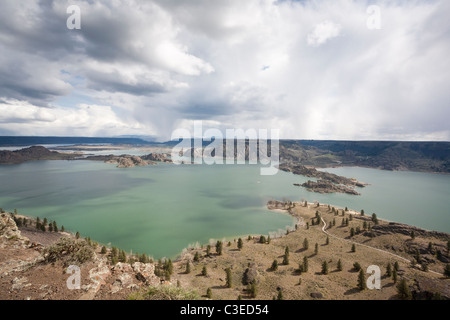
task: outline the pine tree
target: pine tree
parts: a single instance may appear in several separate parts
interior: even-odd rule
[[[353,221],[353,216],[354,215],[350,214],[349,219],[351,221]]]
[[[237,245],[239,250],[241,250],[243,247],[243,242],[241,238],[238,239],[238,244]]]
[[[77,240],[78,239],[80,238],[80,233],[78,232],[77,231],[75,236]]]
[[[216,252],[218,255],[222,255],[223,245],[222,241],[217,241],[216,246]]]
[[[264,235],[261,235],[259,239],[259,243],[262,244],[266,243],[266,239]]]
[[[402,299],[410,299],[412,295],[408,285],[406,281],[407,280],[403,278],[398,284],[396,288],[397,288],[397,292],[399,297]]]
[[[47,226],[48,221],[47,218],[44,218],[43,223],[44,226]]]
[[[46,228],[44,224],[42,224],[40,225],[41,229],[42,232],[46,232]]]
[[[48,227],[49,232],[53,232],[53,225],[51,222]]]
[[[356,261],[353,265],[354,270],[356,271],[360,271],[362,269],[360,264],[357,262]]]
[[[289,249],[289,248],[287,245],[285,248],[285,256],[286,254],[289,258],[289,252],[290,254]]]
[[[413,241],[415,238],[415,234],[414,229],[412,232],[411,230],[410,236]]]
[[[272,264],[271,266],[271,270],[274,271],[278,270],[278,261],[275,259]]]
[[[206,265],[204,265],[202,269],[202,274],[201,272],[202,276],[207,276],[208,274]]]
[[[397,274],[397,270],[394,268],[392,275],[393,281],[395,283],[397,283],[397,276],[398,278]]]
[[[356,252],[356,248],[355,244],[352,244],[351,251],[352,253]]]
[[[208,244],[207,246],[206,255],[209,256],[211,255],[211,245]]]
[[[106,254],[107,252],[107,250],[105,246],[103,246],[100,253],[102,254]]]
[[[249,289],[250,297],[252,298],[256,298],[257,294],[257,289],[256,284],[257,283],[253,282],[249,285]]]
[[[282,291],[281,288],[278,292],[277,299],[278,300],[284,300]]]
[[[346,206],[345,209],[346,213],[348,210],[348,208]]]
[[[325,245],[329,245],[329,237],[327,236],[326,240]]]
[[[242,300],[242,295],[238,295],[237,301],[238,300]]]
[[[208,288],[206,293],[206,297],[209,299],[212,299],[212,292],[211,288]]]
[[[283,264],[285,265],[289,265],[289,254],[285,254],[283,257]]]
[[[327,275],[328,273],[328,265],[327,261],[324,261],[322,264],[322,274]]]
[[[450,264],[446,264],[446,265],[444,269],[444,275],[446,278],[450,278]]]
[[[337,269],[338,271],[342,271],[343,269],[342,263],[340,259],[339,259],[337,263]]]
[[[56,222],[57,221],[53,221],[53,230],[54,232],[58,232],[58,228]]]
[[[304,250],[308,250],[309,248],[309,243],[307,238],[305,238],[303,242],[303,248]]]
[[[432,242],[429,242],[428,244],[428,248],[426,249],[430,252],[429,253],[433,254],[433,246]]]
[[[196,262],[198,262],[200,260],[200,256],[198,251],[196,251],[194,255],[193,261],[194,260]]]
[[[364,216],[365,212],[364,214],[364,210],[361,210],[361,216]]]
[[[392,273],[392,268],[390,263],[388,263],[386,269],[386,276],[391,277]]]
[[[363,270],[361,269],[359,272],[358,279],[357,288],[361,291],[365,290],[367,288],[366,286],[365,275]]]
[[[365,220],[363,223],[363,230],[366,231],[367,229],[367,223]]]
[[[191,273],[191,269],[190,262],[189,260],[186,264],[185,274],[186,272],[186,274],[190,274]]]
[[[317,242],[315,245],[315,249],[314,254],[317,255],[319,251],[319,247]]]
[[[354,237],[355,235],[355,229],[352,227],[350,230],[350,237]]]
[[[63,225],[61,227],[61,232],[65,232],[65,229]]]
[[[249,235],[247,239],[248,241],[252,240],[252,237]]]
[[[309,222],[307,222],[306,224],[306,228],[308,231],[309,227]]]
[[[231,288],[232,286],[232,275],[230,267],[225,269],[226,273],[226,286],[227,288]]]
[[[267,244],[270,244],[271,242],[270,234],[267,239]]]
[[[308,272],[309,267],[308,258],[305,256],[303,259],[303,267],[302,265],[303,272]]]
[[[394,270],[398,272],[399,270],[399,265],[397,261],[394,263]]]

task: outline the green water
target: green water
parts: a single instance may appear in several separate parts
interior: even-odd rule
[[[305,199],[311,202],[315,200],[356,209],[364,208],[367,213],[376,212],[379,217],[416,225],[424,228],[450,232],[449,210],[450,204],[449,196],[450,176],[405,172],[392,172],[358,168],[342,168],[328,170],[370,183],[372,185],[360,190],[362,196],[335,194],[322,195],[309,192],[292,184],[305,182],[307,178],[281,172],[274,176],[260,176],[259,167],[250,165],[214,166],[200,165],[189,165],[179,166],[163,164],[152,166],[121,169],[109,164],[87,161],[40,161],[14,165],[0,166],[0,207],[9,210],[16,208],[23,214],[54,220],[71,230],[105,244],[111,243],[128,251],[147,253],[155,257],[174,256],[187,246],[196,242],[207,243],[211,240],[250,234],[266,234],[294,225],[291,216],[269,211],[264,207],[268,200],[287,198],[294,201]]]

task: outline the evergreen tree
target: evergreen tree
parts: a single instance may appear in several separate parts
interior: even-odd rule
[[[80,238],[80,233],[78,232],[77,231],[75,236],[77,240],[78,239]]]
[[[216,252],[218,255],[222,255],[223,245],[222,241],[217,241],[216,246]]]
[[[202,276],[207,276],[208,274],[206,265],[204,265],[202,269],[202,273],[201,271]]]
[[[367,229],[367,223],[365,220],[363,223],[363,230],[366,231]]]
[[[239,250],[241,250],[243,247],[243,242],[241,238],[238,239],[238,244],[237,245]]]
[[[351,252],[355,253],[353,252],[356,252],[356,248],[355,244],[352,244],[351,251]]]
[[[394,270],[398,272],[399,270],[399,265],[397,261],[394,263]]]
[[[329,245],[329,236],[327,236],[326,240],[325,245]]]
[[[226,286],[227,288],[231,288],[232,286],[232,273],[230,268],[227,268],[225,269],[226,273]]]
[[[364,216],[365,212],[364,214],[364,210],[361,210],[361,216]]]
[[[249,289],[250,297],[252,298],[256,298],[257,294],[257,289],[256,284],[257,283],[253,282],[249,285]]]
[[[446,264],[446,265],[444,269],[444,275],[446,278],[450,278],[450,264]]]
[[[47,218],[44,218],[43,223],[44,226],[47,226],[48,221]]]
[[[49,232],[53,232],[53,225],[51,222],[48,227]]]
[[[262,244],[266,243],[266,239],[264,235],[261,235],[259,239],[259,243]]]
[[[308,231],[309,227],[309,222],[307,222],[306,224],[306,228]]]
[[[252,240],[252,237],[249,235],[247,240],[249,241]]]
[[[271,266],[271,270],[274,271],[278,270],[278,261],[275,259],[272,264]]]
[[[357,288],[361,291],[365,290],[367,288],[366,285],[365,275],[363,270],[361,269],[359,272],[357,286]]]
[[[360,271],[362,269],[360,264],[357,262],[356,261],[353,265],[354,270],[356,271]]]
[[[63,225],[61,227],[61,232],[65,232],[65,229]]]
[[[412,232],[411,230],[410,236],[413,241],[415,238],[415,234],[414,229]]]
[[[285,255],[289,256],[289,252],[290,254],[289,249],[289,248],[287,245],[285,248]]]
[[[53,220],[53,230],[54,232],[58,232],[58,227],[55,220],[54,222]]]
[[[194,255],[193,261],[194,260],[196,262],[198,262],[200,260],[200,256],[198,251],[196,251]]]
[[[391,277],[392,273],[392,268],[390,263],[388,263],[386,269],[386,276]]]
[[[206,293],[206,297],[209,299],[212,299],[212,292],[211,288],[208,288]]]
[[[309,243],[307,238],[305,238],[303,242],[303,248],[304,250],[308,250],[309,248]]]
[[[305,256],[303,259],[303,267],[302,265],[303,272],[308,272],[309,267],[308,258]]]
[[[44,232],[46,231],[46,228],[44,224],[41,224],[40,227],[41,227],[41,231]]]
[[[393,281],[395,283],[397,283],[397,277],[398,279],[397,270],[394,268],[392,275]]]
[[[345,206],[345,212],[349,211],[348,210],[347,206],[346,208]]]
[[[338,271],[342,271],[343,269],[342,263],[340,258],[337,263],[337,269]]]
[[[283,264],[285,265],[289,265],[289,254],[285,254],[283,257]]]
[[[345,220],[346,219],[342,218],[341,226],[345,226]]]
[[[211,245],[208,244],[207,246],[206,255],[209,256],[211,255]]]
[[[324,261],[322,264],[322,274],[327,275],[328,273],[328,265],[327,261]]]
[[[443,258],[441,250],[436,250],[436,257],[439,261],[443,261]]]
[[[315,249],[314,254],[317,255],[319,251],[319,247],[317,242],[315,245]]]
[[[267,244],[270,244],[271,242],[270,234],[267,239]]]
[[[353,221],[353,216],[351,213],[349,216],[349,220],[352,221]]]
[[[409,299],[412,297],[411,292],[408,285],[406,281],[407,280],[403,278],[398,284],[396,287],[397,289],[398,296],[402,299]]]
[[[427,249],[429,252],[429,253],[433,254],[433,246],[432,242],[429,242],[428,245]]]
[[[355,229],[352,227],[350,230],[350,237],[354,237],[355,235]]]
[[[238,295],[238,299],[236,300],[242,300],[242,295]]]
[[[100,253],[102,254],[106,254],[107,252],[107,250],[105,246],[103,246]]]
[[[278,300],[284,300],[282,291],[281,288],[278,292],[277,299]]]

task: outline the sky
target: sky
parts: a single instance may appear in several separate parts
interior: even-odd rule
[[[214,0],[112,0],[98,1],[2,0],[0,4],[0,135],[81,136],[114,136],[129,135],[152,136],[162,141],[169,140],[173,131],[180,128],[192,129],[193,121],[202,121],[204,128],[231,129],[279,129],[282,139],[373,140],[450,140],[450,0],[382,0],[378,1],[324,0]],[[74,21],[73,11],[66,11],[71,4],[80,7],[80,29],[68,29],[67,24]]]

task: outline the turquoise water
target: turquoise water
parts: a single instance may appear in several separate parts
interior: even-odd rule
[[[271,199],[281,199],[317,201],[360,210],[364,208],[367,213],[376,212],[380,218],[412,224],[424,228],[450,232],[449,210],[450,204],[449,190],[450,176],[407,172],[393,172],[359,168],[341,168],[327,170],[370,183],[368,187],[359,190],[363,196],[353,196],[342,194],[314,194],[292,184],[305,182],[307,178],[282,172],[274,176],[260,176],[259,166],[250,165],[215,166],[199,165],[185,165],[179,166],[164,164],[153,166],[119,169],[114,165],[88,161],[39,161],[15,165],[0,165],[0,207],[9,210],[18,209],[20,213],[32,216],[45,217],[104,244],[110,243],[129,251],[147,253],[155,257],[174,256],[187,246],[196,242],[207,243],[211,239],[219,239],[251,234],[267,234],[293,225],[293,220],[290,216],[266,210],[265,204]]]

